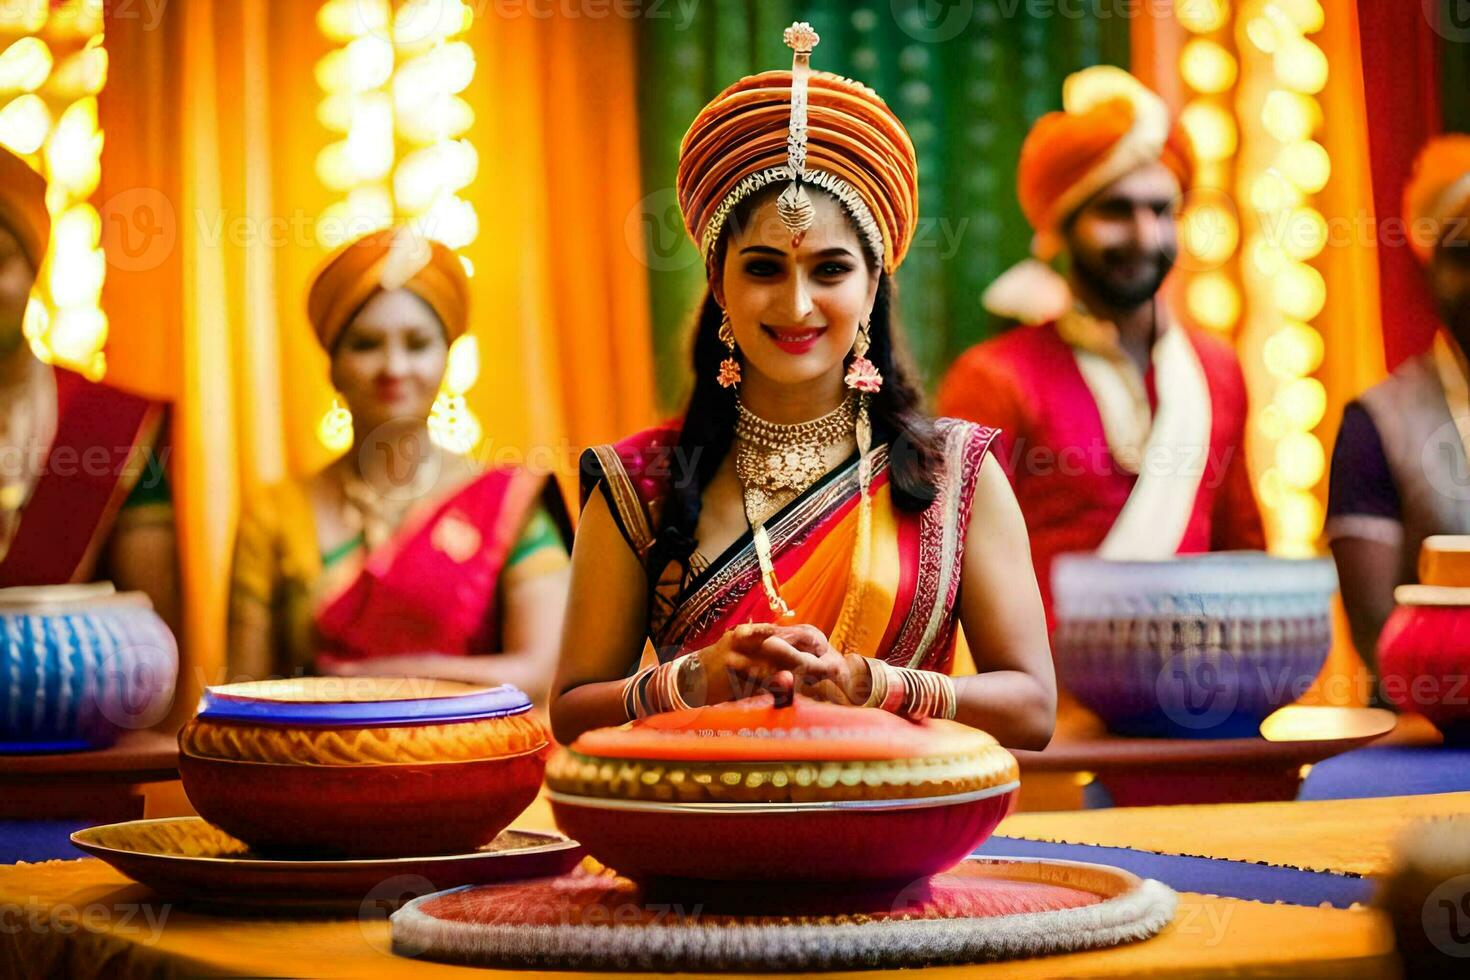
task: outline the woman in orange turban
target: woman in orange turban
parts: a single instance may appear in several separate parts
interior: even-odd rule
[[[709,285],[693,342],[694,388],[683,420],[587,451],[582,466],[584,512],[573,559],[570,610],[552,702],[552,721],[560,739],[662,710],[720,702],[765,688],[919,716],[959,718],[1014,746],[1040,747],[1051,737],[1055,693],[1044,616],[1026,548],[1026,532],[1008,482],[990,452],[995,431],[922,413],[919,391],[901,357],[891,281],[913,238],[918,215],[917,160],[907,132],[882,99],[861,83],[809,69],[817,32],[802,22],[786,30],[794,68],[743,78],[718,95],[695,119],[682,143],[676,190],[688,232],[705,257]],[[960,624],[975,651],[981,676],[955,677]],[[647,640],[661,663],[632,674]]]
[[[514,683],[534,695],[544,692],[552,667],[563,600],[569,526],[555,481],[515,466],[482,471],[472,460],[434,445],[428,422],[447,364],[449,348],[468,328],[468,284],[459,259],[450,249],[403,229],[387,229],[346,244],[326,260],[309,288],[307,318],[330,358],[332,381],[351,414],[354,443],[349,452],[316,474],[270,488],[246,508],[237,539],[231,602],[231,671],[250,678],[315,671],[439,677],[475,682]]]

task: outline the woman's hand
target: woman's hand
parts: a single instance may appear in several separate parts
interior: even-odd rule
[[[766,641],[770,646],[786,646],[813,656],[817,659],[817,669],[794,678],[794,689],[799,693],[818,700],[847,705],[861,705],[865,703],[871,690],[871,676],[866,658],[858,654],[844,654],[832,647],[826,635],[814,626],[804,625],[777,626],[775,634]]]
[[[697,662],[681,676],[681,693],[690,705],[713,704],[750,697],[762,690],[772,691],[779,701],[789,699],[797,677],[824,676],[830,668],[815,655],[780,639],[781,626],[753,623],[738,626],[728,631],[714,643],[695,654]]]
[[[820,629],[807,625],[745,624],[727,632],[716,643],[698,652],[698,668],[686,672],[686,689],[681,692],[689,704],[711,704],[748,697],[760,690],[772,691],[779,702],[788,701],[794,693],[842,704],[862,704],[867,698],[870,682],[864,657],[836,652]]]

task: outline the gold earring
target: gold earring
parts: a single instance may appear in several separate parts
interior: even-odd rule
[[[865,356],[870,346],[870,321],[865,319],[860,326],[852,349],[854,356],[844,380],[847,387],[860,392],[874,393],[881,390],[883,379],[881,374],[873,363]]]
[[[742,377],[740,364],[735,355],[736,348],[734,335],[728,312],[724,312],[718,334],[719,339],[726,347],[729,355],[721,362],[717,381],[724,388],[733,388],[739,385]]]

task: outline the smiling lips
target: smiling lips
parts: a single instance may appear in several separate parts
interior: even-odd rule
[[[403,400],[409,394],[409,387],[406,381],[394,379],[392,380],[380,380],[376,382],[376,392],[380,401],[387,402],[395,402]]]
[[[798,355],[803,354],[813,349],[821,338],[827,332],[827,327],[805,328],[795,330],[779,329],[762,324],[762,329],[778,348],[789,354]]]

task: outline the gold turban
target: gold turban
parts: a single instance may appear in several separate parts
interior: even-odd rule
[[[51,220],[46,204],[46,180],[21,158],[4,147],[0,147],[0,222],[15,235],[33,270],[38,270],[43,259],[48,245]]]
[[[823,188],[836,196],[857,225],[866,245],[881,258],[884,271],[892,272],[901,262],[915,234],[918,209],[917,164],[914,147],[902,123],[876,93],[859,82],[813,70],[805,75],[807,93],[804,185]],[[677,194],[687,230],[708,261],[731,210],[744,198],[769,185],[791,183],[792,173],[788,161],[788,138],[793,116],[793,71],[779,70],[746,77],[726,88],[698,114],[682,141],[677,177]]]
[[[461,260],[447,246],[400,227],[372,232],[341,247],[326,259],[315,275],[309,291],[307,306],[308,318],[324,348],[330,353],[347,324],[376,292],[401,288],[409,290],[430,306],[442,324],[450,343],[466,332],[468,324],[469,285]]]
[[[1416,158],[1411,177],[1405,188],[1403,206],[1410,246],[1421,261],[1428,262],[1438,244],[1451,229],[1445,226],[1454,218],[1470,216],[1470,135],[1456,133],[1439,136],[1429,141]]]
[[[1070,75],[1063,85],[1063,110],[1046,114],[1035,123],[1023,143],[1017,174],[1018,198],[1026,218],[1037,234],[1032,254],[1046,262],[1061,251],[1060,227],[1090,198],[1110,184],[1146,163],[1161,161],[1176,175],[1182,189],[1187,190],[1193,169],[1187,139],[1181,128],[1170,124],[1167,108],[1159,97],[1122,69],[1110,66],[1096,66]]]

